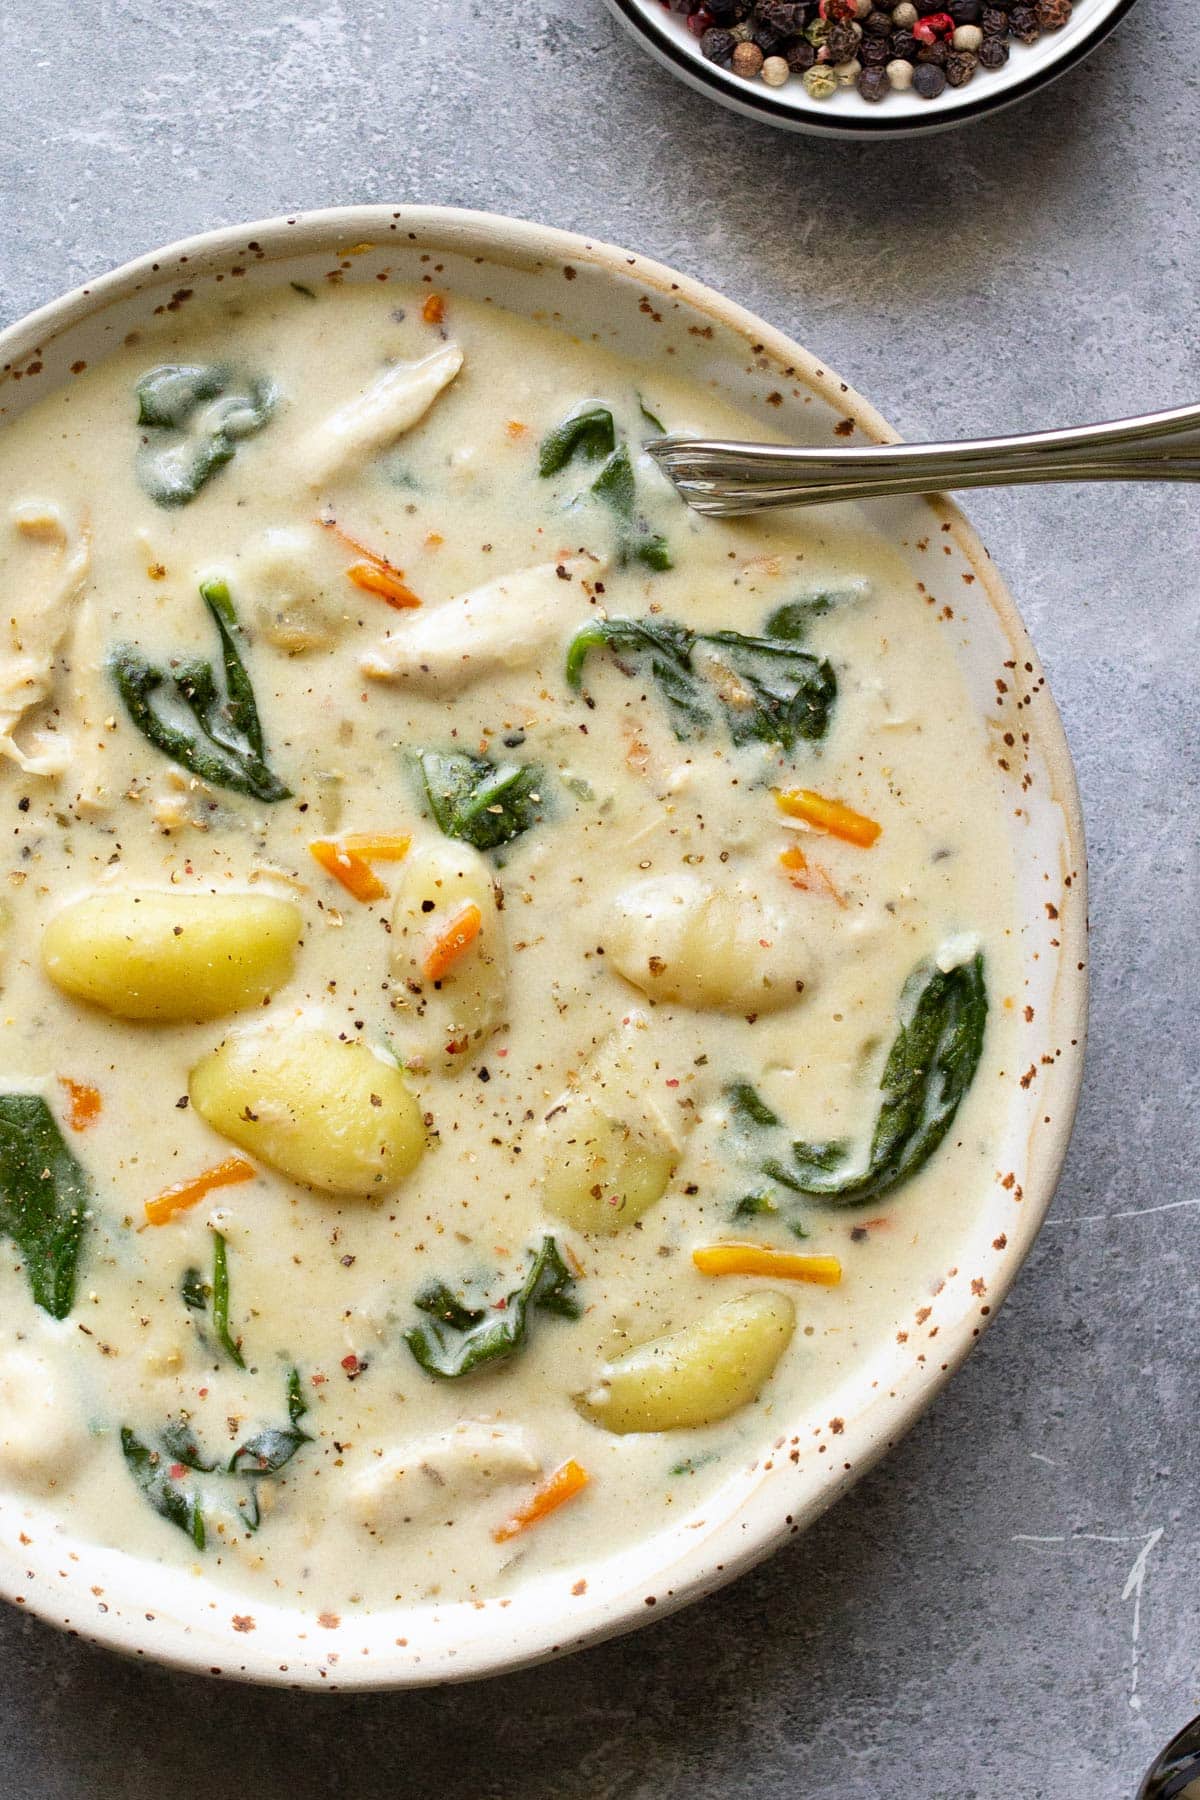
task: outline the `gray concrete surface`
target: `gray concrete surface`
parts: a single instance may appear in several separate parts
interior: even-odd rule
[[[705,1606],[558,1666],[462,1690],[343,1701],[219,1687],[123,1663],[9,1612],[0,1617],[0,1794],[25,1800],[454,1799],[519,1800],[1124,1800],[1156,1745],[1200,1703],[1196,1614],[1200,1467],[1200,1224],[1197,981],[1200,767],[1195,718],[1200,534],[1185,490],[1032,490],[971,501],[1044,654],[1079,764],[1090,827],[1094,934],[1093,1040],[1083,1109],[1055,1212],[1000,1320],[965,1371],[897,1453],[803,1540]],[[1089,64],[1016,112],[944,138],[861,149],[789,139],[721,113],[652,67],[592,0],[64,0],[10,0],[0,14],[0,310],[6,322],[75,281],[155,244],[208,225],[335,201],[432,200],[495,208],[599,234],[661,256],[729,291],[794,333],[872,396],[907,436],[1059,423],[1197,399],[1197,80],[1186,0],[1144,3]]]

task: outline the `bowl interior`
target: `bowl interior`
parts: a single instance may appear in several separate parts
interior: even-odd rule
[[[239,1611],[236,1594],[201,1577],[68,1539],[50,1509],[9,1498],[0,1503],[0,1589],[19,1604],[110,1645],[197,1670],[293,1685],[394,1686],[468,1677],[537,1659],[634,1625],[720,1584],[816,1516],[909,1425],[978,1337],[1021,1263],[1049,1203],[1069,1133],[1082,1062],[1085,898],[1081,825],[1071,766],[1057,715],[1015,609],[978,540],[954,507],[942,501],[900,500],[869,509],[871,521],[895,545],[933,604],[953,606],[958,664],[996,746],[997,779],[1008,795],[1027,988],[995,1175],[971,1201],[971,1218],[940,1288],[906,1331],[849,1374],[821,1408],[832,1424],[792,1421],[797,1457],[764,1455],[729,1478],[700,1520],[689,1515],[628,1550],[539,1579],[499,1599],[334,1618],[255,1604],[252,1617]],[[812,442],[888,439],[892,434],[868,405],[788,340],[695,283],[625,252],[512,221],[443,209],[370,207],[315,214],[217,233],[172,247],[69,295],[4,333],[0,349],[0,424],[67,379],[74,363],[94,365],[158,308],[217,287],[435,280],[442,286],[556,325],[638,357],[671,357],[677,371],[719,384],[770,432]]]
[[[1045,34],[1032,46],[1008,39],[1011,55],[1001,71],[979,71],[967,87],[947,90],[936,100],[928,103],[912,92],[890,92],[881,103],[868,102],[853,88],[841,89],[827,102],[811,100],[798,77],[775,90],[758,79],[747,81],[705,59],[684,15],[670,11],[662,0],[609,0],[610,9],[670,71],[730,107],[789,128],[826,134],[857,136],[944,129],[1013,102],[1088,55],[1131,6],[1134,0],[1075,0],[1072,16],[1062,29]]]

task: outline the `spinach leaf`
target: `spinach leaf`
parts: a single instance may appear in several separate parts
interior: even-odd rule
[[[576,633],[568,647],[565,669],[568,686],[580,690],[584,663],[591,649],[601,646],[645,659],[667,705],[676,737],[682,742],[704,734],[721,717],[733,742],[739,746],[754,741],[777,744],[789,753],[799,740],[824,737],[838,689],[832,665],[780,637],[750,636],[732,631],[697,633],[675,621],[659,618],[634,619],[621,616],[589,621]]]
[[[545,435],[540,445],[538,469],[540,477],[547,478],[561,471],[578,456],[594,461],[611,454],[617,444],[612,410],[594,401],[585,403]]]
[[[14,1242],[21,1255],[35,1302],[58,1320],[67,1317],[73,1305],[77,1263],[92,1191],[88,1176],[67,1146],[44,1098],[34,1094],[0,1093],[0,1230]]]
[[[230,1292],[227,1244],[223,1234],[213,1229],[212,1321],[214,1331],[221,1346],[238,1368],[244,1369],[246,1365],[238,1342],[231,1333],[229,1322],[229,1306]]]
[[[194,1433],[189,1425],[181,1421],[169,1421],[160,1434],[160,1441],[164,1450],[171,1460],[197,1472],[211,1473],[219,1467],[218,1462],[205,1459]]]
[[[517,1352],[524,1344],[531,1307],[574,1320],[582,1311],[575,1295],[575,1283],[552,1236],[545,1236],[522,1285],[489,1308],[470,1308],[461,1304],[444,1282],[436,1282],[418,1294],[415,1304],[432,1322],[412,1327],[404,1337],[416,1361],[430,1374],[445,1379],[456,1379],[486,1365],[500,1362]]]
[[[172,1479],[170,1470],[177,1458],[169,1465],[161,1451],[147,1448],[128,1427],[122,1427],[120,1435],[122,1449],[127,1466],[135,1482],[154,1511],[186,1534],[199,1551],[206,1548],[206,1529],[199,1498],[194,1485],[182,1479]]]
[[[147,371],[137,383],[138,425],[148,434],[137,455],[137,476],[149,497],[164,508],[189,503],[217,470],[233,458],[238,442],[261,430],[270,420],[278,397],[272,384],[259,380],[240,381],[221,365],[167,365]]]
[[[637,394],[639,409],[641,416],[653,429],[656,434],[665,436],[666,428],[662,421],[650,408],[642,395]]]
[[[901,996],[899,1027],[880,1082],[882,1098],[864,1168],[850,1169],[844,1144],[793,1144],[796,1183],[802,1193],[840,1204],[859,1204],[878,1199],[917,1172],[940,1146],[975,1075],[982,1052],[988,1007],[983,956],[946,971],[922,964],[909,977]]]
[[[180,1288],[181,1297],[185,1306],[191,1310],[206,1311],[208,1301],[208,1289],[199,1268],[192,1266],[186,1269],[181,1279]]]
[[[542,816],[541,771],[537,765],[512,762],[498,763],[488,756],[459,752],[424,751],[418,759],[430,808],[438,827],[447,836],[464,841],[481,850],[498,848],[524,833]]]
[[[743,1079],[729,1084],[725,1091],[731,1112],[736,1122],[766,1128],[778,1126],[781,1122],[776,1114],[763,1100],[751,1083]]]
[[[744,1196],[736,1202],[731,1211],[731,1217],[735,1219],[777,1214],[779,1210],[778,1204],[767,1192],[753,1192]]]
[[[198,658],[177,662],[170,674],[148,662],[134,645],[118,645],[110,654],[108,666],[133,724],[158,750],[205,781],[270,803],[290,797],[290,791],[267,766],[263,735],[252,684],[238,648],[240,629],[228,587],[222,580],[204,582],[199,591],[220,638],[224,683],[222,692],[211,664]],[[152,704],[152,696],[165,687],[192,718],[175,724]]]
[[[258,1477],[275,1474],[286,1465],[303,1445],[314,1441],[311,1435],[300,1428],[299,1422],[309,1410],[302,1391],[298,1369],[294,1367],[289,1372],[287,1388],[287,1403],[290,1427],[266,1427],[240,1445],[227,1465],[227,1471],[232,1474],[246,1474]]]
[[[673,567],[668,541],[652,529],[636,509],[636,483],[628,449],[623,443],[611,452],[592,484],[591,492],[610,506],[618,521],[618,557],[621,562],[640,561],[655,571],[662,571]]]

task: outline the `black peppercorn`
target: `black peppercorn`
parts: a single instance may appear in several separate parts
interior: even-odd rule
[[[997,36],[987,36],[983,41],[978,52],[978,60],[981,66],[989,70],[1001,69],[1009,60],[1010,52],[1008,44]]]
[[[742,0],[706,0],[705,10],[709,13],[715,26],[726,29],[739,22],[749,9]]]
[[[864,67],[857,79],[858,90],[865,101],[876,102],[883,100],[890,90],[890,82],[883,67]]]
[[[736,45],[736,41],[729,31],[713,27],[706,30],[700,38],[700,48],[705,57],[723,67],[729,67]]]
[[[979,23],[983,7],[982,0],[950,0],[946,9],[957,24],[975,24]]]
[[[921,63],[914,69],[913,88],[923,99],[932,100],[940,96],[946,85],[946,78],[943,70],[934,63]]]
[[[828,51],[828,59],[832,64],[837,65],[855,58],[859,51],[859,37],[849,22],[837,20],[830,23],[825,41],[825,47]]]
[[[921,44],[917,56],[918,65],[930,65],[939,66],[944,65],[948,54],[947,46],[944,41],[938,40],[931,44]]]
[[[802,74],[815,64],[817,56],[816,49],[803,38],[788,47],[786,54],[786,59],[789,69],[796,74]]]
[[[794,0],[757,0],[754,10],[754,24],[768,26],[784,37],[798,34],[804,27],[808,8]]]
[[[1014,34],[1023,42],[1029,44],[1037,41],[1041,34],[1041,29],[1036,8],[1028,6],[1022,6],[1012,10],[1009,15],[1010,27]]]
[[[1043,30],[1056,30],[1062,28],[1070,19],[1072,11],[1072,0],[1038,0],[1037,10],[1039,22]]]
[[[787,39],[787,35],[768,24],[756,24],[751,41],[763,52],[764,57],[779,54]]]
[[[962,87],[974,77],[979,61],[974,53],[963,51],[951,51],[946,60],[945,71],[947,82],[955,88]]]
[[[985,37],[1005,38],[1008,33],[1008,16],[993,5],[983,8],[980,23]]]
[[[863,32],[865,36],[871,36],[883,39],[890,37],[893,27],[890,15],[879,11],[875,11],[868,15],[863,22]]]
[[[864,67],[885,67],[893,55],[889,42],[878,38],[864,38],[856,52]]]
[[[893,33],[891,40],[891,50],[893,58],[915,62],[920,46],[918,40],[908,31],[900,30]]]

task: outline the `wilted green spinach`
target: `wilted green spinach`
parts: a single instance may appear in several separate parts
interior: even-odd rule
[[[489,1306],[473,1307],[464,1304],[444,1282],[433,1283],[417,1296],[415,1304],[431,1323],[412,1327],[404,1337],[416,1361],[430,1374],[450,1380],[510,1357],[524,1345],[531,1308],[573,1319],[580,1317],[581,1308],[575,1297],[575,1283],[552,1236],[545,1236],[521,1286]]]
[[[166,364],[146,372],[137,382],[138,424],[145,434],[136,462],[139,481],[150,498],[163,507],[175,507],[191,502],[215,472],[234,457],[238,443],[262,429],[269,422],[278,398],[272,383],[260,379],[241,380],[223,366]]]
[[[447,836],[464,841],[481,850],[496,849],[521,835],[542,817],[541,771],[538,765],[496,761],[488,756],[461,752],[424,751],[418,761],[429,805],[439,829]]]
[[[35,1303],[59,1320],[67,1316],[73,1305],[77,1264],[92,1188],[85,1171],[69,1149],[45,1100],[36,1094],[0,1093],[0,1231],[13,1241],[21,1255]]]
[[[205,781],[270,803],[288,798],[291,792],[269,768],[253,687],[238,647],[241,631],[227,584],[213,579],[200,585],[201,596],[220,637],[224,678],[223,692],[211,662],[198,658],[175,661],[167,671],[151,664],[133,644],[118,645],[110,654],[108,666],[133,724],[158,750]],[[176,722],[172,722],[152,701],[161,690],[175,702]]]

